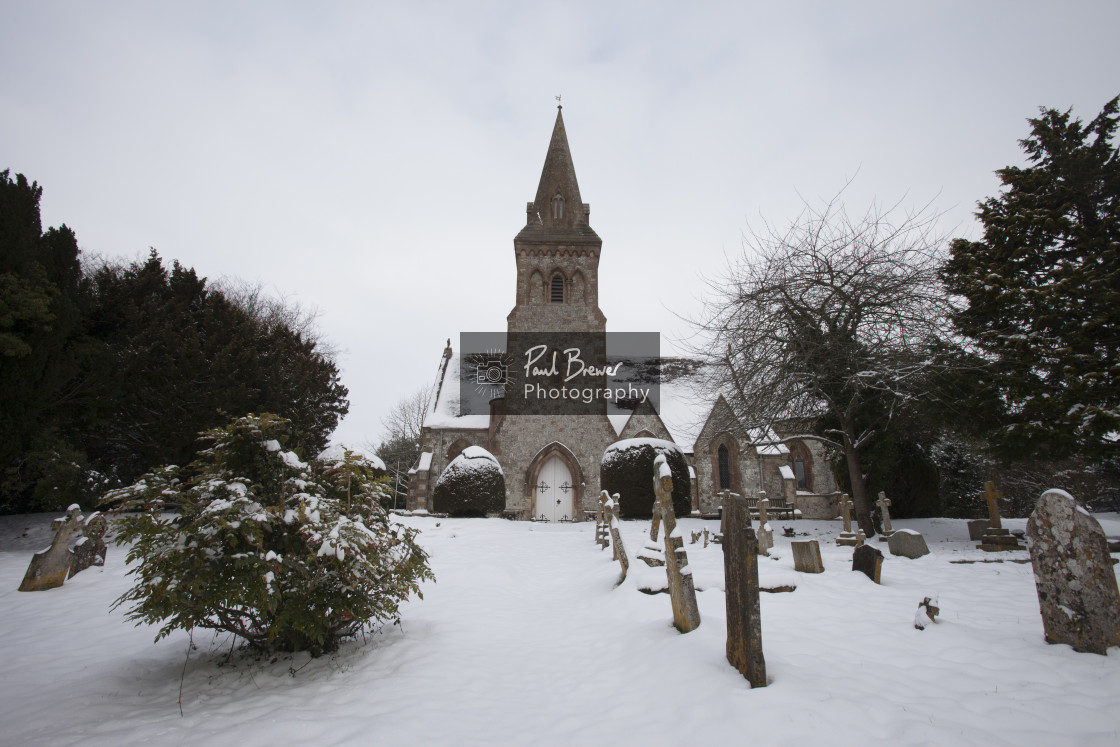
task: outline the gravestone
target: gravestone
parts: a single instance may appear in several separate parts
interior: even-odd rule
[[[672,503],[672,476],[664,455],[659,455],[654,463],[654,488],[660,520],[664,526],[665,562],[675,626],[684,634],[697,628],[701,622],[696,599],[691,570],[681,534],[676,525],[676,519]]]
[[[818,540],[807,540],[805,541],[792,541],[791,545],[796,571],[807,573],[822,573],[824,569],[819,547]]]
[[[910,529],[901,529],[894,532],[888,540],[888,547],[891,554],[914,559],[929,554],[930,552],[922,534]]]
[[[976,520],[969,520],[967,523],[969,539],[974,541],[981,540],[987,532],[989,525],[989,519],[978,519]]]
[[[757,532],[757,554],[764,556],[769,556],[769,551],[773,546],[773,532],[769,524],[768,516],[769,500],[766,496],[765,491],[760,491],[760,497],[758,502],[759,520],[759,528]]]
[[[762,649],[759,592],[756,539],[750,521],[750,515],[744,498],[736,494],[730,498],[725,496],[720,528],[724,538],[722,545],[724,559],[726,614],[727,627],[726,658],[751,684],[752,688],[766,686],[765,660]]]
[[[984,497],[987,502],[989,511],[989,525],[977,548],[990,552],[1006,551],[1022,549],[1018,538],[1002,527],[1001,519],[998,501],[1002,497],[1002,493],[996,490],[993,482],[989,481],[985,485]]]
[[[851,511],[853,504],[848,495],[849,494],[843,494],[838,502],[839,507],[842,513],[843,528],[839,536],[836,541],[837,544],[843,546],[854,546],[858,545],[858,538],[856,534],[852,532]]]
[[[56,534],[49,547],[34,554],[18,591],[36,591],[59,587],[63,585],[71,567],[72,553],[69,547],[69,540],[74,533],[81,530],[82,517],[80,508],[76,503],[68,508],[65,516],[51,522]]]
[[[610,545],[609,532],[609,521],[606,509],[606,503],[611,499],[607,491],[603,490],[600,496],[597,511],[596,542],[603,550]]]
[[[104,566],[107,549],[104,539],[108,526],[105,516],[100,512],[94,512],[85,521],[81,530],[84,536],[76,543],[72,551],[72,555],[68,577],[71,578],[78,573],[92,566]]]
[[[881,581],[881,568],[883,560],[883,553],[874,546],[865,544],[856,548],[853,554],[852,570],[862,572],[878,585]]]
[[[876,503],[880,509],[882,521],[882,530],[879,536],[879,541],[884,542],[888,540],[893,533],[889,508],[892,504],[890,500],[885,496],[885,492],[880,491],[878,495],[878,499]]]
[[[1120,595],[1104,532],[1095,518],[1077,504],[1070,494],[1060,490],[1049,490],[1039,498],[1027,526],[1028,543],[1047,643],[1063,643],[1071,645],[1075,651],[1105,654],[1110,646],[1120,645]]]
[[[615,493],[614,498],[607,501],[604,508],[608,515],[609,527],[613,550],[613,559],[619,561],[621,568],[621,575],[618,583],[621,584],[626,578],[629,566],[629,559],[624,546],[619,527],[619,494]]]

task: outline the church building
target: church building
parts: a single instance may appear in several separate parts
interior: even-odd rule
[[[673,388],[662,385],[659,411],[647,404],[622,414],[508,414],[502,398],[492,399],[488,413],[462,413],[460,406],[461,364],[449,341],[441,359],[432,400],[422,429],[420,458],[409,474],[408,511],[432,511],[431,491],[444,468],[469,446],[481,446],[497,459],[505,476],[505,517],[554,521],[580,521],[596,508],[599,494],[599,466],[606,447],[622,439],[647,437],[676,442],[690,463],[694,513],[711,514],[718,510],[718,491],[782,490],[813,506],[811,518],[834,518],[835,488],[819,445],[809,441],[786,445],[773,435],[765,440],[737,425],[722,397],[704,413],[683,404],[692,398],[674,395]],[[607,319],[599,307],[599,261],[603,242],[590,225],[590,205],[582,201],[562,114],[559,107],[535,197],[526,205],[525,224],[513,239],[517,274],[513,308],[507,317],[507,333],[605,333]]]

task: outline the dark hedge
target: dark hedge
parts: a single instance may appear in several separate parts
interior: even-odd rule
[[[626,518],[651,518],[655,498],[653,489],[654,461],[659,454],[665,454],[672,473],[673,483],[673,508],[678,517],[688,516],[691,512],[691,488],[687,462],[683,454],[674,443],[658,439],[643,438],[623,440],[609,446],[605,452],[600,467],[600,485],[612,495],[619,493],[620,515]]]
[[[505,484],[501,468],[493,456],[480,447],[473,447],[466,450],[453,460],[438,478],[433,489],[433,510],[437,513],[445,513],[453,517],[480,517],[501,512],[505,507]]]

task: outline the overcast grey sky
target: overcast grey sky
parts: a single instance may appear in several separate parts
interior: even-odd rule
[[[830,198],[851,178],[845,202],[858,213],[873,199],[916,207],[932,200],[952,235],[976,236],[974,204],[999,189],[993,170],[1023,160],[1017,144],[1040,106],[1068,109],[1088,121],[1120,90],[1120,2],[777,3],[717,2],[199,2],[195,3],[0,1],[0,165],[41,183],[44,225],[69,224],[84,252],[134,259],[153,248],[211,278],[238,277],[319,310],[321,331],[336,345],[352,408],[335,437],[352,445],[381,440],[380,418],[394,402],[434,376],[445,339],[464,331],[502,330],[515,298],[512,240],[535,193],[560,94],[582,196],[602,241],[601,304],[611,331],[660,331],[667,342],[688,332],[674,314],[694,314],[705,287],[699,273],[719,274],[750,223],[786,224],[799,213],[801,199]]]

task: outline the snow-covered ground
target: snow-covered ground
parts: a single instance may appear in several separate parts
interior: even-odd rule
[[[186,633],[153,644],[154,628],[132,626],[109,604],[129,587],[122,548],[110,547],[107,567],[89,569],[59,589],[33,593],[16,592],[32,551],[47,545],[47,515],[0,518],[0,744],[377,744],[536,745],[877,744],[1076,745],[1120,744],[1120,649],[1103,657],[1045,644],[1030,564],[952,561],[1027,559],[1026,551],[991,555],[974,549],[963,521],[940,519],[895,522],[923,533],[933,553],[915,561],[886,554],[880,587],[850,569],[852,550],[833,544],[838,522],[775,522],[776,549],[759,563],[762,580],[795,580],[796,592],[763,595],[761,605],[768,687],[752,690],[724,658],[725,620],[721,548],[687,543],[702,619],[700,629],[683,636],[672,627],[669,597],[638,593],[633,579],[615,588],[619,565],[593,543],[594,526],[410,517],[401,520],[420,529],[438,580],[404,608],[403,623],[316,661],[304,654],[264,660],[236,654],[226,662],[230,639],[199,633],[188,661]],[[795,573],[783,523],[820,540],[826,572],[817,576]],[[920,632],[912,625],[919,601],[937,595],[942,612],[937,623]],[[640,549],[649,524],[622,522],[631,555]],[[687,518],[679,522],[687,542],[691,532],[717,523]],[[1100,515],[1109,536],[1120,535],[1120,516]],[[1023,519],[1004,525],[1023,529]]]

